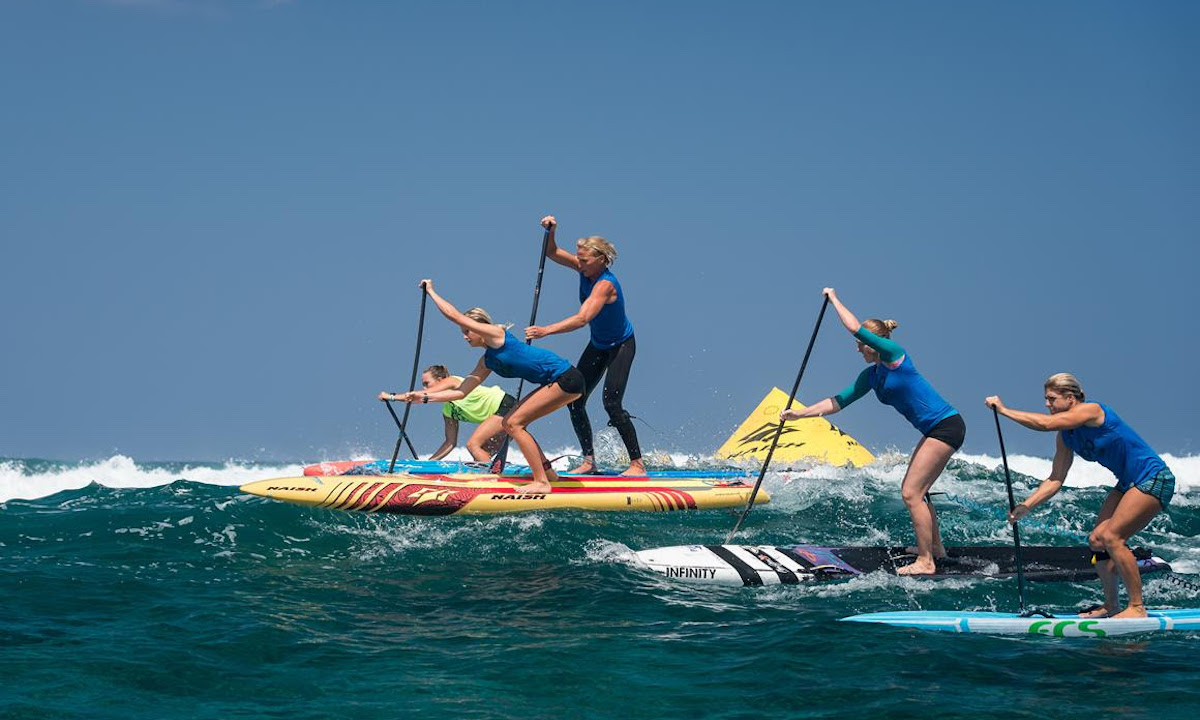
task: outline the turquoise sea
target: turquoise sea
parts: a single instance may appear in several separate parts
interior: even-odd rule
[[[722,542],[736,518],[732,511],[655,514],[564,512],[513,516],[424,518],[362,515],[310,509],[241,495],[237,483],[299,473],[300,466],[231,463],[147,463],[118,457],[92,462],[0,460],[0,718],[277,718],[899,718],[1194,718],[1200,705],[1200,634],[1165,634],[1103,640],[961,636],[834,622],[847,614],[888,609],[1017,609],[1015,580],[918,580],[877,574],[835,583],[767,588],[712,588],[651,576],[620,561],[623,551],[667,545]],[[889,545],[910,542],[908,522],[898,491],[905,457],[893,454],[864,470],[821,468],[768,473],[765,485],[774,501],[751,512],[742,537],[746,542]],[[1200,466],[1192,457],[1169,459],[1181,481],[1172,510],[1135,539],[1175,565],[1186,585],[1161,576],[1147,581],[1147,602],[1160,607],[1200,606]],[[935,488],[946,544],[1008,544],[1003,477],[995,458],[955,459]],[[1029,544],[1077,544],[1106,492],[1105,480],[1076,463],[1080,481],[1034,514],[1022,537]],[[1100,598],[1098,583],[1033,584],[1025,590],[1030,605],[1061,609]],[[1045,459],[1017,458],[1018,496],[1026,491]]]

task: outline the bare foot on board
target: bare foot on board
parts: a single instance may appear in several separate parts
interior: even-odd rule
[[[594,474],[596,469],[594,460],[590,459],[585,459],[582,463],[569,471],[569,474],[580,475]]]
[[[932,575],[936,574],[936,565],[932,562],[923,562],[919,560],[908,565],[897,568],[896,575],[909,576]]]
[[[646,476],[646,470],[643,461],[639,459],[632,462],[631,463],[628,469],[621,473],[622,476]]]
[[[522,495],[547,494],[552,493],[552,487],[549,482],[541,482],[533,481],[515,490],[515,494]]]
[[[1147,612],[1144,605],[1138,604],[1140,605],[1131,605],[1115,615],[1109,616],[1116,619],[1133,618],[1143,618],[1147,617]]]

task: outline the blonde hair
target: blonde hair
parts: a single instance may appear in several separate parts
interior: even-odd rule
[[[499,324],[494,322],[490,314],[484,309],[480,307],[473,307],[463,313],[463,315],[478,322],[490,325]],[[507,324],[500,324],[503,329],[508,330],[513,326],[511,322]]]
[[[473,307],[463,313],[465,316],[473,320],[486,324],[495,324],[489,313],[484,309],[480,307]]]
[[[885,338],[890,338],[891,332],[899,326],[898,322],[890,319],[886,320],[881,320],[874,317],[863,322],[861,325],[874,335]]]
[[[576,242],[579,249],[586,249],[590,252],[604,257],[606,267],[610,267],[616,260],[618,255],[616,248],[608,241],[604,238],[600,236],[589,236],[591,237],[581,238]]]
[[[427,368],[425,372],[429,373],[435,380],[440,380],[449,377],[449,373],[446,367],[442,365],[432,365]]]
[[[1052,390],[1060,394],[1068,394],[1074,396],[1081,402],[1086,402],[1085,394],[1078,380],[1072,373],[1061,372],[1052,375],[1044,382],[1044,389],[1048,390]]]

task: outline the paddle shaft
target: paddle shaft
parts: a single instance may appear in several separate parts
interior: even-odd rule
[[[544,233],[533,297],[532,309],[529,323],[532,327],[536,322],[547,251],[551,231],[547,228]],[[506,435],[493,463],[492,468],[494,474],[502,474],[506,464],[511,437]],[[517,405],[522,399],[524,379],[519,381],[516,397]],[[531,465],[539,460],[536,458],[525,460]],[[532,338],[526,338],[526,345],[532,345]]]
[[[1021,546],[1017,523],[1011,523],[1013,534],[1015,557],[1017,572],[1019,605],[1021,613],[1025,613],[1023,565]],[[994,416],[1004,469],[1009,508],[1010,513],[1015,510],[1016,505],[1014,498],[1010,474],[1002,432],[1000,427],[998,410],[993,406]]]
[[[784,420],[780,419],[760,473],[750,496],[746,507],[741,514],[734,527],[726,538],[726,543],[730,542],[752,509],[758,492],[763,481],[771,460],[780,438],[785,424]],[[800,368],[793,386],[785,409],[790,409],[797,393],[798,389],[816,340],[829,300],[826,295],[823,302]]]
[[[419,368],[419,362],[423,338],[423,329],[428,291],[422,284],[417,338],[415,353],[410,380],[409,392],[414,391]],[[389,466],[388,474],[392,474],[398,457],[402,440],[406,442],[415,460],[418,454],[408,437],[405,430],[411,409],[411,403],[406,403],[403,419],[397,421],[399,429],[399,434]],[[392,408],[390,401],[386,401],[389,411],[396,420],[396,414]]]

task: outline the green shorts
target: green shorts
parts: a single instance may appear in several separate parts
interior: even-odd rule
[[[1158,499],[1163,509],[1167,508],[1174,494],[1176,479],[1171,471],[1167,468],[1163,468],[1153,477],[1131,486]],[[1117,489],[1122,489],[1119,485]]]

